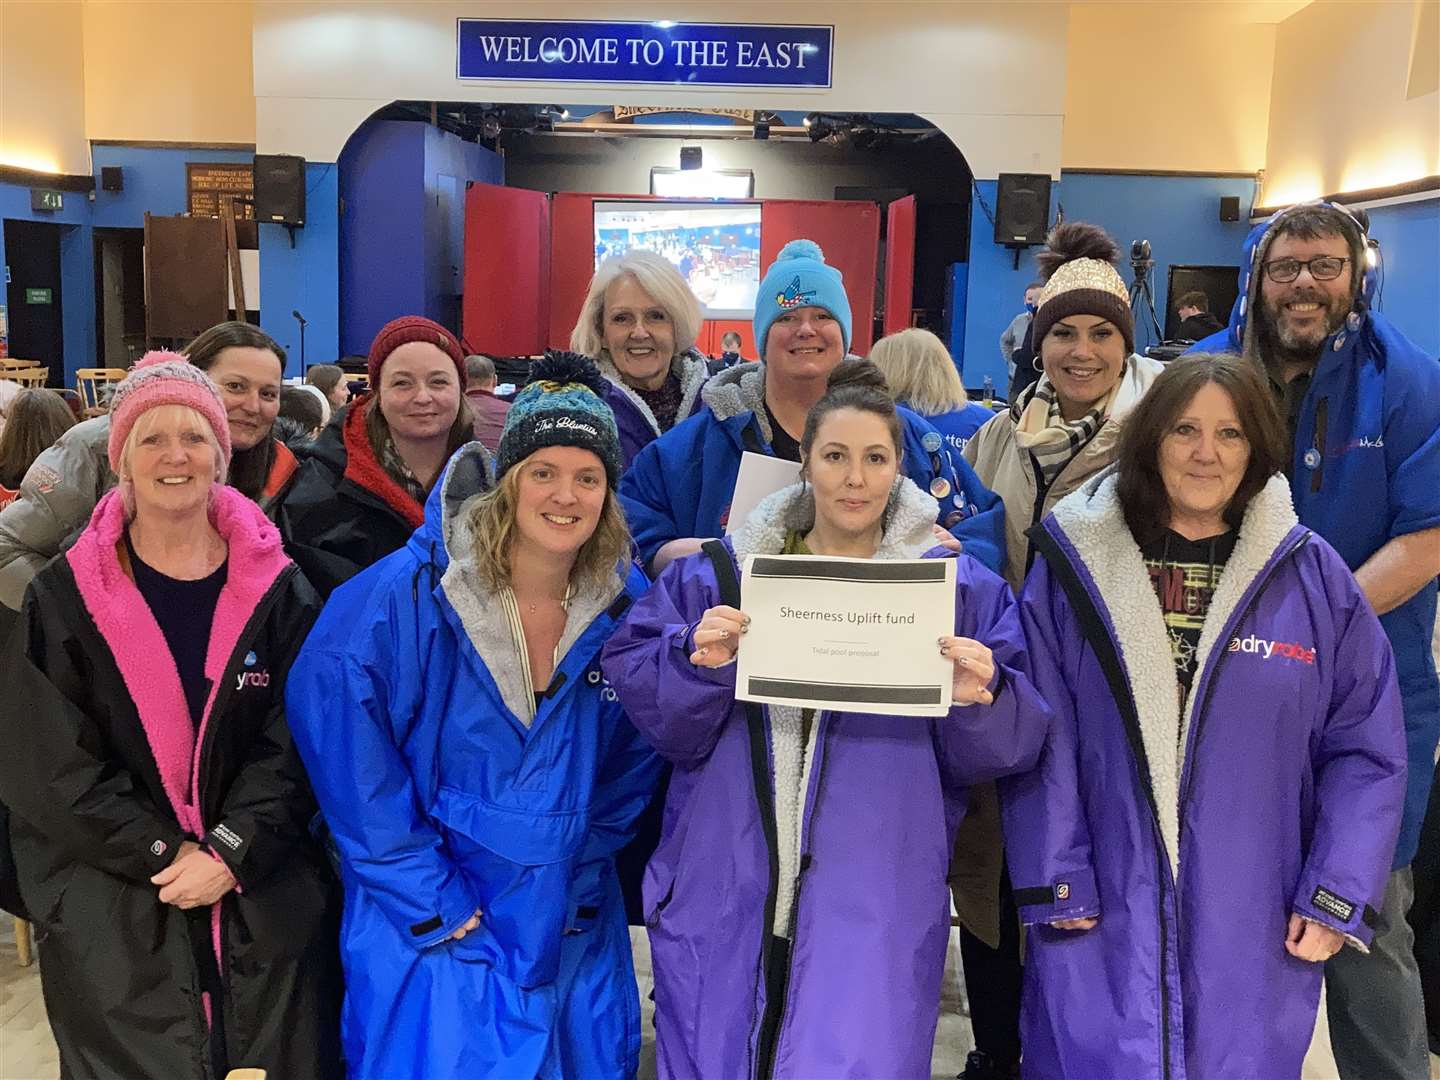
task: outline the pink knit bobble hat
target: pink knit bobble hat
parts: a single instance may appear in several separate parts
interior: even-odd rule
[[[225,408],[218,387],[206,373],[193,365],[181,354],[169,351],[150,351],[134,364],[128,376],[118,385],[111,402],[108,453],[110,468],[118,474],[121,452],[138,417],[151,408],[163,405],[179,405],[192,408],[206,419],[219,445],[228,469],[232,453],[231,440]]]

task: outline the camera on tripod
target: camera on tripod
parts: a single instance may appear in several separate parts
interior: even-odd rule
[[[1163,337],[1156,311],[1150,278],[1154,265],[1151,244],[1146,238],[1132,241],[1130,252],[1130,261],[1133,273],[1133,279],[1129,290],[1132,310],[1135,314],[1137,332],[1144,327],[1141,320],[1142,315],[1148,316],[1148,327],[1153,330],[1155,343],[1159,345]]]

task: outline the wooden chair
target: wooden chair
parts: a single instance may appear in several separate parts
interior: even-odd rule
[[[21,369],[41,366],[39,361],[19,358],[15,357],[0,357],[0,371],[16,369]]]
[[[22,967],[29,967],[33,961],[30,924],[28,921],[17,916],[14,920],[14,927],[18,964]]]
[[[83,416],[89,417],[101,415],[108,411],[108,406],[101,401],[100,393],[102,387],[120,382],[129,372],[124,368],[81,368],[76,371],[77,383],[77,390],[81,398]]]
[[[28,388],[45,388],[48,379],[49,369],[37,367],[7,369],[0,373],[0,378]]]

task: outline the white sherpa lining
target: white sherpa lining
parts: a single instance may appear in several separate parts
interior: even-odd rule
[[[1138,546],[1125,521],[1116,490],[1116,478],[1112,469],[1057,503],[1053,515],[1079,555],[1099,592],[1099,600],[1115,629],[1118,648],[1134,697],[1164,842],[1175,877],[1179,878],[1179,788],[1184,766],[1184,750],[1196,703],[1193,693],[1182,722],[1179,710],[1180,689],[1161,609]],[[1202,628],[1192,686],[1198,688],[1212,662],[1217,638],[1249,588],[1297,520],[1291,504],[1288,481],[1277,475],[1258,493],[1248,506],[1233,553],[1222,571]]]
[[[794,706],[769,705],[769,711],[779,869],[773,934],[789,938],[802,840],[802,828],[815,746],[825,719],[822,713],[812,724],[808,745],[802,745],[802,711]],[[757,506],[732,541],[737,563],[752,554],[777,554],[783,550],[787,530],[810,530],[815,516],[813,488],[799,482],[770,495]],[[889,560],[917,558],[936,545],[932,530],[939,504],[902,474],[893,485],[887,511],[888,522],[875,558]]]
[[[695,348],[672,358],[672,372],[677,374],[681,382],[682,398],[676,413],[676,424],[689,417],[694,410],[701,389],[709,376],[706,360]],[[601,350],[597,365],[602,373],[638,410],[656,436],[662,434],[659,424],[647,402],[629,386],[625,383],[608,350]]]
[[[477,490],[458,501],[452,494],[452,488],[466,481],[463,468],[472,452],[488,465],[488,456],[479,443],[473,443],[455,457],[442,481],[442,534],[450,563],[441,578],[441,587],[458,615],[470,641],[498,687],[505,706],[527,728],[535,716],[535,701],[526,694],[524,676],[520,665],[530,662],[518,646],[498,595],[479,577],[470,514],[484,490]],[[569,649],[591,623],[624,588],[624,582],[616,572],[600,590],[578,590],[569,603],[566,622],[557,650],[557,670]]]

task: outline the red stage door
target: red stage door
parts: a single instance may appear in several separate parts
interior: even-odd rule
[[[463,336],[469,349],[495,356],[533,355],[544,351],[548,329],[551,235],[550,202],[546,193],[472,182],[466,193]]]
[[[909,327],[913,301],[913,287],[916,232],[916,197],[912,195],[890,202],[887,213],[885,280],[885,297],[883,332],[888,335]]]

